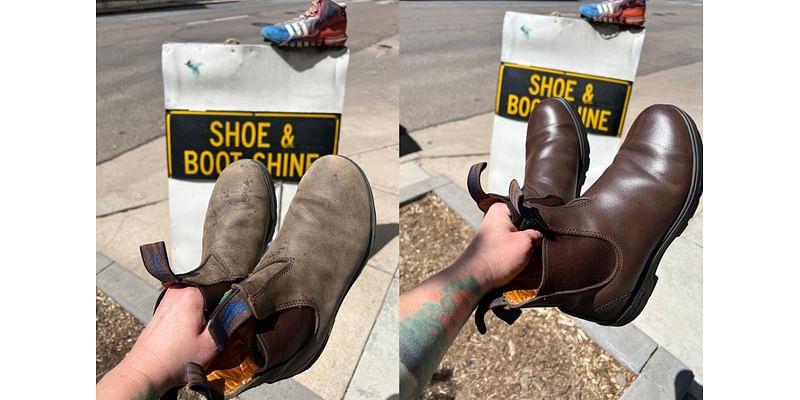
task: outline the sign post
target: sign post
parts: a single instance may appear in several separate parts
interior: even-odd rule
[[[545,16],[507,12],[504,19],[502,47],[490,155],[488,191],[504,193],[513,178],[524,183],[525,145],[528,118],[531,112],[542,99],[549,97],[562,97],[574,106],[589,135],[591,163],[584,189],[591,185],[611,163],[618,148],[645,33],[643,29],[628,30],[607,26],[596,27],[580,19]]]
[[[171,264],[176,273],[189,272],[200,264],[203,224],[207,206],[216,178],[227,165],[239,159],[248,158],[264,163],[276,184],[279,220],[278,227],[296,190],[297,183],[313,162],[324,155],[337,154],[349,53],[347,49],[321,50],[280,49],[261,45],[235,45],[188,43],[167,43],[162,46],[162,67],[165,96],[169,202],[172,252]]]

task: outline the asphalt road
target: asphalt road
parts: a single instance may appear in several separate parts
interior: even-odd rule
[[[400,3],[401,66],[400,85],[400,121],[403,126],[412,131],[493,111],[501,47],[503,15],[508,11],[549,15],[555,10],[565,17],[577,17],[580,4],[589,2],[553,1],[518,2],[496,1],[404,1]],[[647,2],[646,25],[647,33],[643,48],[638,72],[640,76],[702,61],[702,1],[651,1]]]
[[[161,74],[161,45],[166,42],[205,42],[220,43],[231,37],[238,38],[242,43],[261,44],[260,27],[269,23],[274,23],[298,16],[309,6],[310,0],[251,0],[225,2],[160,10],[100,16],[96,17],[96,163],[100,164],[165,134],[163,84]],[[352,54],[398,34],[398,8],[395,2],[383,0],[356,0],[348,3],[348,46]],[[370,71],[362,71],[370,65],[350,64],[348,76],[368,75]]]

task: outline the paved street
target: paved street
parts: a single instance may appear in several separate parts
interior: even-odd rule
[[[566,17],[577,17],[580,4],[588,2],[552,1],[527,1],[523,2],[487,1],[450,2],[409,1],[400,3],[400,17],[402,44],[400,63],[403,71],[415,71],[401,75],[401,123],[410,131],[416,130],[493,111],[502,38],[502,21],[506,11],[548,15],[555,11]],[[642,52],[638,74],[643,76],[702,61],[702,1],[647,1],[647,35]]]
[[[276,23],[299,15],[309,6],[309,0],[282,0],[278,1],[250,0],[101,16],[96,18],[97,124],[97,139],[96,162],[100,164],[156,138],[164,135],[164,114],[163,87],[161,75],[161,45],[165,42],[202,42],[221,43],[232,36],[247,44],[261,44],[260,27],[268,23]],[[348,46],[352,54],[398,34],[397,2],[378,4],[374,1],[363,1],[348,5]],[[358,78],[370,74],[371,65],[351,63],[348,76]]]
[[[466,174],[472,164],[488,160],[492,131],[504,12],[511,11],[549,15],[556,10],[564,17],[578,17],[579,2],[515,2],[493,1],[459,2],[401,2],[401,69],[415,72],[401,75],[401,122],[422,150],[402,157],[400,171],[401,188],[433,176],[444,175],[466,191]],[[646,33],[637,76],[634,83],[625,125],[626,132],[637,115],[647,106],[658,103],[676,104],[691,115],[703,134],[702,1],[647,1]],[[659,281],[647,307],[634,324],[693,370],[699,383],[703,377],[703,199],[684,234],[675,240],[663,258],[658,271]]]
[[[161,45],[165,42],[205,42],[220,43],[233,36],[245,44],[261,44],[259,30],[262,25],[292,18],[302,13],[310,5],[308,0],[274,1],[250,0],[213,3],[197,6],[101,16],[96,17],[97,45],[97,68],[96,233],[98,260],[106,256],[147,285],[157,289],[158,283],[143,269],[138,249],[140,244],[170,239],[166,162],[165,118],[161,68]],[[355,0],[347,5],[350,60],[347,75],[338,153],[355,160],[364,170],[371,184],[376,208],[377,228],[373,254],[342,304],[325,351],[312,368],[279,386],[264,385],[241,399],[288,395],[282,387],[299,387],[314,398],[333,399],[384,399],[397,394],[397,381],[385,377],[398,377],[397,351],[398,232],[398,69],[399,61],[398,2],[390,0]]]

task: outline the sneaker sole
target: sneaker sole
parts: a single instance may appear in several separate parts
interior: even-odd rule
[[[288,42],[284,44],[273,44],[274,46],[283,47],[299,48],[304,47],[344,47],[345,43],[347,39],[347,35],[341,35],[343,36],[330,37],[314,40],[297,39]]]
[[[612,21],[604,17],[589,17],[581,15],[581,18],[591,23],[597,23],[617,25],[625,26],[638,27],[642,27],[645,22],[645,17],[627,17],[623,16],[619,17]]]

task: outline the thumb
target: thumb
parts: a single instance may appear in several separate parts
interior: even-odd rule
[[[532,229],[528,229],[521,231],[518,233],[526,235],[532,243],[533,247],[540,245],[543,239],[543,234],[540,232],[536,230]]]

